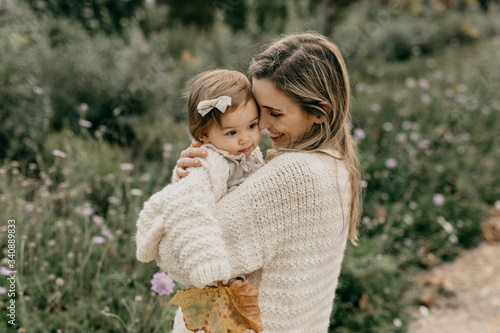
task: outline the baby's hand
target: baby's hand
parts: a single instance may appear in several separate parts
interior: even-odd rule
[[[201,161],[195,158],[198,157],[203,158],[208,156],[207,151],[201,148],[199,148],[202,144],[202,142],[197,141],[193,139],[190,147],[182,151],[179,158],[176,163],[177,167],[176,169],[177,181],[187,176],[189,173],[186,169],[190,167],[197,167],[201,166]]]

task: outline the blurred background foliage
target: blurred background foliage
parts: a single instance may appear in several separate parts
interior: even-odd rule
[[[348,247],[331,320],[331,332],[404,332],[408,321],[403,294],[408,287],[407,276],[453,258],[462,249],[474,246],[480,241],[480,221],[487,216],[489,207],[500,204],[500,145],[498,133],[500,129],[499,1],[447,0],[390,0],[368,1],[299,0],[288,1],[242,0],[193,1],[163,0],[21,0],[0,1],[0,207],[4,217],[18,220],[19,324],[35,331],[144,332],[167,331],[174,309],[166,305],[169,297],[151,293],[149,281],[157,270],[154,264],[144,265],[135,260],[134,223],[145,199],[168,183],[176,158],[190,140],[186,127],[183,94],[186,80],[205,69],[223,67],[246,72],[250,59],[279,35],[315,29],[332,38],[340,47],[348,64],[353,90],[353,133],[360,148],[366,191],[360,247]],[[5,255],[7,248],[6,227],[0,227],[0,245]],[[269,139],[263,135],[262,148],[270,147]],[[0,303],[9,300],[0,290]]]

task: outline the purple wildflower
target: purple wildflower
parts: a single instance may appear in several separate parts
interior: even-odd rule
[[[8,290],[4,287],[0,287],[0,294],[5,294],[7,291]]]
[[[435,193],[433,196],[433,203],[437,206],[441,206],[445,203],[445,199],[444,195],[439,193]]]
[[[149,173],[145,173],[141,176],[140,180],[143,182],[147,182],[151,180],[151,175]]]
[[[113,240],[114,238],[114,236],[111,230],[106,228],[104,228],[101,230],[101,234],[106,237],[110,240]]]
[[[366,134],[364,130],[360,128],[356,128],[354,131],[354,134],[355,138],[359,139],[360,140],[364,139],[366,136]]]
[[[92,243],[97,244],[102,244],[106,242],[106,239],[104,237],[100,236],[96,236],[92,238]]]
[[[172,279],[165,273],[163,272],[158,272],[160,273],[155,273],[152,280],[151,281],[152,287],[151,289],[161,295],[168,295],[172,293],[173,293],[174,287],[174,283]]]
[[[167,152],[170,152],[174,149],[174,145],[170,143],[167,143],[163,145],[163,150]]]
[[[107,199],[107,200],[109,203],[117,205],[120,204],[120,199],[114,196],[109,196]]]
[[[398,133],[395,137],[396,142],[401,143],[403,143],[407,141],[407,134],[405,133]]]
[[[98,215],[94,214],[92,217],[93,222],[97,224],[98,225],[102,225],[104,223],[104,219]]]
[[[398,162],[397,160],[393,158],[390,158],[385,161],[385,166],[389,169],[393,169],[397,167],[398,166]]]
[[[0,275],[9,276],[11,271],[4,267],[0,267]]]
[[[32,90],[35,94],[40,95],[44,93],[44,89],[40,87],[36,86],[35,85],[32,89]]]
[[[131,163],[124,163],[120,164],[120,169],[126,171],[130,171],[134,169],[134,165]]]
[[[81,127],[90,128],[92,127],[92,122],[89,121],[84,119],[80,119],[79,122],[79,124]]]

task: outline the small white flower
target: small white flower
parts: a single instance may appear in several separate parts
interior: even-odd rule
[[[133,196],[135,196],[139,197],[143,195],[143,194],[142,190],[134,188],[130,190],[130,194]]]
[[[393,124],[389,122],[387,122],[383,124],[383,129],[388,132],[392,130],[393,128]]]
[[[430,88],[430,84],[429,80],[423,78],[419,80],[419,85],[421,88],[426,90]]]
[[[428,308],[424,306],[420,306],[419,309],[419,310],[422,315],[423,316],[425,317],[429,315],[429,310]]]
[[[36,86],[35,85],[32,89],[32,90],[35,94],[40,95],[44,93],[44,89],[40,87]]]
[[[406,78],[405,82],[405,86],[408,88],[415,88],[417,86],[417,82],[414,78],[408,77],[410,78]]]
[[[422,94],[420,98],[423,104],[428,105],[432,102],[432,97],[427,94]]]
[[[375,103],[371,103],[373,104],[370,104],[370,110],[374,112],[380,112],[381,108],[380,104]]]
[[[54,150],[52,150],[52,154],[57,157],[64,158],[68,157],[66,156],[68,155],[64,152],[60,150],[56,149]]]
[[[149,173],[145,173],[141,176],[140,180],[143,182],[147,182],[151,180],[151,175]]]

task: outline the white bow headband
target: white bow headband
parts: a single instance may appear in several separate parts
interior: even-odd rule
[[[204,116],[208,113],[214,108],[216,108],[222,113],[224,113],[227,107],[232,105],[231,104],[231,97],[227,96],[221,96],[217,98],[210,100],[205,100],[200,102],[197,107],[198,113]]]

